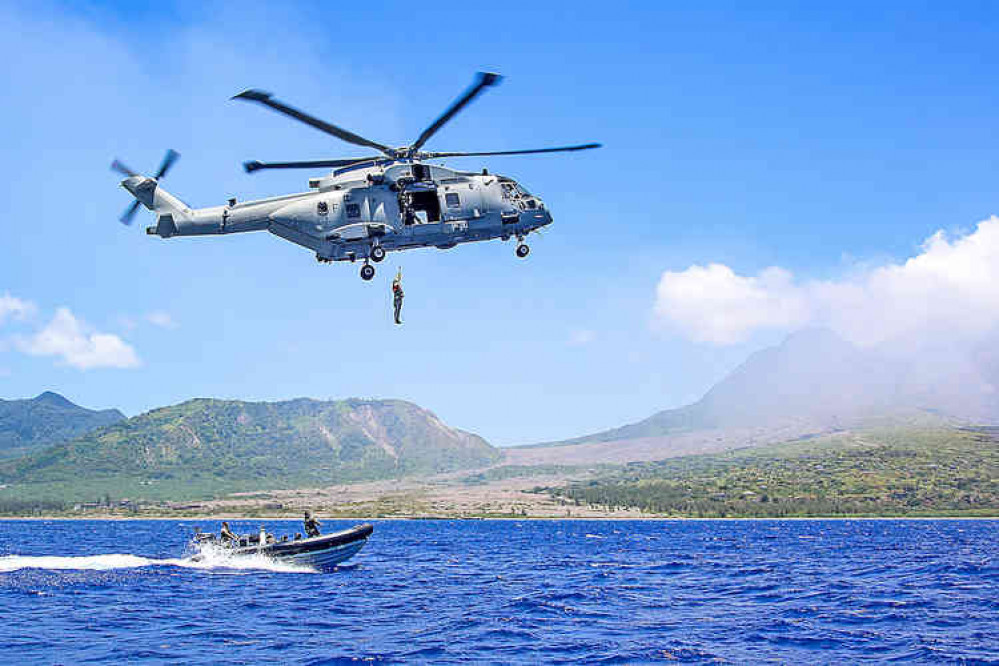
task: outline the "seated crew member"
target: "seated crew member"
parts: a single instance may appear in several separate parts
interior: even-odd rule
[[[223,521],[220,533],[221,540],[225,543],[236,541],[238,540],[238,536],[233,533],[230,528],[227,522]]]
[[[307,537],[315,537],[320,535],[320,529],[321,525],[320,521],[312,516],[309,511],[305,511],[304,516],[304,527]]]

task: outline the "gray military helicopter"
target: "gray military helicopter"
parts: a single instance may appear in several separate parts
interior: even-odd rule
[[[273,162],[245,161],[244,168],[249,173],[267,169],[334,169],[327,176],[309,179],[310,191],[247,202],[230,199],[225,205],[194,209],[161,187],[159,182],[180,155],[170,149],[155,176],[142,176],[115,159],[111,168],[127,177],[120,184],[136,198],[120,220],[129,225],[140,203],[156,214],[156,226],[147,227],[146,233],[163,238],[227,234],[264,230],[314,251],[319,262],[363,260],[361,279],[371,280],[376,273],[370,262],[381,262],[389,251],[426,247],[448,249],[465,242],[517,238],[516,256],[524,259],[530,251],[524,237],[553,221],[543,202],[511,178],[489,173],[487,169],[475,173],[459,171],[426,162],[438,158],[530,154],[578,151],[600,147],[597,143],[538,149],[484,152],[429,152],[421,149],[436,132],[487,88],[499,84],[501,75],[480,72],[471,86],[409,146],[394,148],[378,143],[321,120],[275,99],[270,93],[251,89],[236,95],[233,99],[256,102],[347,142],[379,151],[377,156],[311,161]]]

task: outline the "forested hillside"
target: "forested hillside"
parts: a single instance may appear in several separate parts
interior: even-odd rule
[[[0,464],[0,497],[93,498],[109,493],[116,497],[174,499],[211,496],[236,490],[288,488],[436,473],[485,465],[500,457],[482,438],[444,425],[434,414],[408,402],[393,400],[350,400],[326,402],[306,399],[269,403],[198,399],[158,409],[27,457]]]
[[[719,454],[681,457],[654,463],[636,463],[595,480],[554,488],[538,489],[576,504],[639,508],[650,513],[690,517],[728,517],[976,515],[999,515],[999,437],[993,429],[891,429],[837,435],[773,446],[742,449]]]

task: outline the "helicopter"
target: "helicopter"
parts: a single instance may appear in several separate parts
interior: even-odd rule
[[[363,261],[359,276],[368,282],[376,275],[373,263],[384,261],[387,252],[426,247],[449,249],[466,242],[517,238],[516,257],[527,258],[531,248],[524,242],[527,235],[554,221],[544,202],[513,179],[487,171],[465,172],[427,162],[452,157],[516,155],[580,151],[601,147],[598,143],[535,149],[482,152],[425,152],[422,147],[449,121],[488,87],[496,86],[503,79],[499,74],[479,72],[472,85],[408,146],[391,147],[363,137],[279,101],[270,93],[250,88],[231,99],[260,104],[346,142],[379,152],[375,156],[309,161],[271,162],[249,161],[243,165],[247,174],[270,169],[333,169],[326,176],[309,179],[309,191],[244,202],[231,197],[225,205],[193,209],[159,185],[180,155],[169,149],[154,177],[142,176],[115,159],[111,168],[126,177],[119,184],[136,199],[119,220],[130,225],[140,204],[156,214],[156,225],[147,227],[145,233],[163,238],[229,234],[264,230],[315,252],[317,262]]]

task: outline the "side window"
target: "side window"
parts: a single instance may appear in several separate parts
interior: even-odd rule
[[[348,218],[360,218],[360,211],[359,204],[353,203],[347,203],[346,206],[346,214]]]
[[[448,208],[460,208],[461,205],[459,195],[453,192],[449,192],[445,194],[446,204]]]

